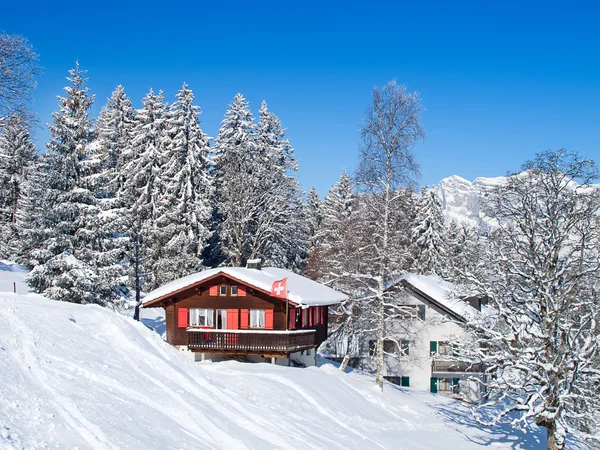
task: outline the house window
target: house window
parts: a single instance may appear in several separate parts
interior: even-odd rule
[[[385,353],[389,353],[392,354],[396,352],[397,347],[395,342],[391,340],[384,340],[383,347]]]
[[[451,356],[453,353],[453,349],[451,345],[447,342],[438,342],[438,349],[437,353],[442,356]]]
[[[375,355],[376,351],[376,341],[374,340],[370,340],[368,341],[369,345],[369,356],[372,357]]]
[[[459,384],[460,380],[457,378],[437,378],[437,390],[439,393],[454,394],[459,394]]]
[[[320,322],[321,314],[320,307],[316,307],[315,310],[315,324],[313,325],[318,325]]]
[[[405,387],[409,387],[410,386],[410,382],[409,377],[391,376],[384,376],[384,379],[393,384]]]
[[[231,296],[237,296],[238,294],[238,286],[231,286]]]
[[[397,376],[384,376],[384,379],[391,383],[396,385],[400,385],[401,383],[401,377]]]
[[[309,310],[307,309],[302,309],[302,326],[305,327],[309,325]]]
[[[214,318],[213,309],[202,309],[194,308],[189,310],[190,320],[190,326],[197,326],[214,327]]]
[[[423,321],[426,319],[426,305],[419,305],[418,308],[418,318]]]
[[[223,285],[219,286],[219,295],[222,296],[226,296],[227,294],[227,287],[226,285]]]
[[[250,310],[250,327],[253,328],[265,328],[265,310]]]

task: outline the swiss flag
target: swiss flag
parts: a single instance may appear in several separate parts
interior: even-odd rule
[[[287,297],[287,278],[283,278],[285,279],[279,280],[274,282],[271,289],[271,295],[275,297],[280,298],[286,299]]]

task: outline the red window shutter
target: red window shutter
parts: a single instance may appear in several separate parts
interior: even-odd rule
[[[240,328],[243,329],[248,329],[249,327],[249,311],[250,310],[244,309],[240,311]]]
[[[188,326],[188,308],[178,308],[178,327],[181,328],[187,328]]]
[[[246,296],[246,286],[238,286],[238,296]]]
[[[212,286],[210,286],[209,291],[209,295],[212,296],[218,296],[218,286],[216,285]]]
[[[265,313],[265,328],[268,329],[273,329],[274,315],[274,311],[272,310],[266,310]]]
[[[236,309],[230,309],[228,310],[227,311],[227,328],[230,329],[238,329],[238,310]]]
[[[293,330],[295,329],[296,321],[296,309],[292,308],[291,308],[289,310],[289,330]]]

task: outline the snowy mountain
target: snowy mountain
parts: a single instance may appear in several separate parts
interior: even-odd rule
[[[474,226],[481,220],[485,221],[484,215],[480,209],[480,201],[485,193],[501,184],[507,177],[495,177],[491,178],[479,177],[472,182],[461,177],[455,175],[442,179],[434,189],[440,200],[447,220],[452,220]]]
[[[359,372],[343,373],[324,359],[319,367],[301,369],[261,364],[192,362],[143,324],[99,306],[86,306],[54,301],[22,291],[21,295],[12,293],[13,281],[21,281],[25,273],[23,268],[3,262],[0,271],[0,295],[0,447],[12,449],[63,448],[133,449],[202,448],[360,448],[417,449],[454,448],[468,449],[491,445],[495,448],[530,449],[545,448],[543,432],[536,430],[523,434],[505,428],[483,429],[474,425],[467,408],[450,398],[386,384],[383,394],[376,389],[372,377]]]

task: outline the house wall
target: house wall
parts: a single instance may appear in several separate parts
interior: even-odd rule
[[[179,308],[206,308],[215,310],[214,321],[216,325],[216,309],[238,309],[238,325],[240,321],[240,310],[249,309],[273,310],[273,330],[285,330],[289,324],[286,313],[286,301],[274,298],[250,287],[246,287],[246,296],[231,296],[231,286],[242,286],[242,284],[223,276],[210,280],[206,283],[190,288],[175,295],[161,305],[165,308],[166,340],[173,345],[188,345],[186,328],[179,328],[177,321]],[[328,306],[323,306],[323,323],[311,326],[306,325],[302,326],[300,322],[294,324],[294,329],[316,329],[315,342],[318,347],[327,337],[327,328]],[[219,286],[223,285],[227,286],[227,296],[215,295],[210,295],[210,286]],[[262,328],[256,330],[265,331]]]
[[[393,336],[399,341],[404,339],[409,341],[409,356],[400,360],[390,356],[384,355],[384,376],[409,377],[409,386],[417,390],[426,391],[431,391],[432,364],[433,360],[430,351],[430,341],[452,341],[466,337],[463,327],[437,309],[427,304],[425,308],[425,321],[414,319],[407,319],[396,325],[388,325],[388,335]],[[376,365],[375,356],[369,356],[369,341],[377,340],[374,332],[365,335],[360,344],[360,356],[357,368],[373,373],[376,373]],[[474,374],[450,373],[447,378],[457,378],[461,380],[460,384],[461,396],[470,401],[475,401],[478,396],[478,385],[466,379]],[[425,304],[410,294],[404,294],[403,304],[422,305]]]

